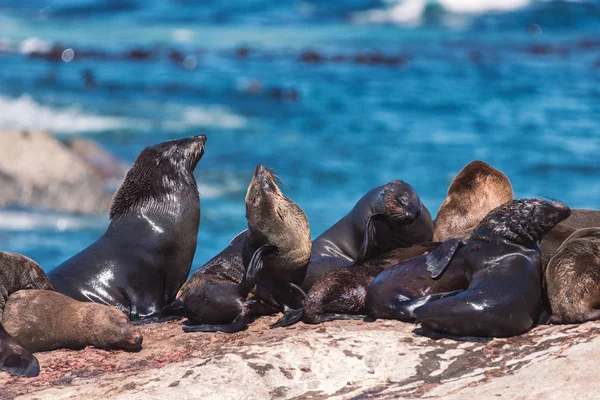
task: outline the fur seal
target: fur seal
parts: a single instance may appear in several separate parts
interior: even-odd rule
[[[432,241],[433,229],[430,212],[422,203],[416,191],[408,184],[400,180],[395,180],[373,189],[361,198],[349,213],[313,241],[311,260],[302,287],[306,292],[326,272],[371,259],[392,250],[403,247],[409,247],[415,244]]]
[[[0,317],[2,317],[5,307],[6,302],[10,295],[20,290],[29,289],[35,289],[54,290],[54,288],[40,266],[32,260],[22,255],[13,253],[4,252],[0,252]],[[33,377],[39,374],[39,364],[37,359],[29,352],[20,346],[0,324],[0,370],[4,371],[16,376],[20,376]]]
[[[559,224],[549,232],[545,234],[542,240],[539,245],[542,255],[542,263],[543,271],[545,271],[550,260],[566,239],[576,231],[576,229],[567,226],[562,223]]]
[[[42,352],[64,348],[76,350],[89,346],[93,346],[105,349],[121,349],[131,351],[141,350],[142,338],[125,314],[114,307],[88,302],[80,302],[54,291],[40,290],[23,290],[12,294],[8,299],[2,321],[5,329],[19,345],[31,352]]]
[[[259,314],[260,306],[275,312],[284,310],[284,316],[273,327],[299,319],[301,307],[305,294],[298,286],[303,281],[311,250],[310,231],[307,218],[301,209],[278,188],[276,177],[264,165],[258,165],[248,189],[246,199],[246,214],[248,229],[236,237],[227,248],[193,275],[179,292],[178,301],[183,309],[183,314],[192,322],[200,325],[183,328],[187,332],[210,332],[214,331],[235,332],[246,328],[251,315]],[[248,294],[256,285],[255,300],[247,300]]]
[[[437,248],[440,243],[422,243],[406,248],[399,248],[370,260],[344,268],[327,272],[315,283],[307,294],[303,309],[303,322],[312,324],[341,319],[359,319],[364,317],[365,311],[365,295],[370,283],[379,273],[385,269],[426,253]]]
[[[510,181],[507,176],[487,163],[480,161],[473,161],[462,168],[450,185],[446,198],[440,207],[433,223],[435,241],[444,241],[450,238],[462,236],[470,236],[470,233],[489,212],[499,206],[513,199],[513,191]]]
[[[375,277],[368,287],[366,294],[366,311],[367,315],[374,318],[393,319],[409,322],[415,321],[414,309],[426,303],[467,289],[468,283],[464,267],[464,244],[460,239],[454,238],[439,244],[427,254],[418,256],[385,270]],[[447,257],[451,257],[442,275],[433,279],[428,268],[428,260]]]
[[[430,302],[415,309],[413,313],[425,332],[464,336],[505,337],[524,333],[536,323],[542,311],[542,279],[541,256],[538,243],[545,234],[570,215],[570,209],[563,203],[555,201],[551,202],[537,199],[512,200],[495,209],[484,218],[468,240],[463,251],[465,272],[469,283],[468,289],[457,294]],[[441,276],[452,258],[447,255],[443,258],[437,257],[429,260],[429,268],[434,278]]]
[[[110,224],[105,234],[96,242],[49,273],[49,278],[59,292],[80,301],[90,301],[117,307],[133,320],[159,316],[163,307],[173,301],[177,292],[189,274],[196,248],[200,214],[199,195],[193,171],[204,153],[206,136],[202,135],[185,139],[165,142],[143,149],[114,196],[110,211]]]
[[[570,217],[561,224],[571,228],[578,229],[592,227],[600,227],[600,210],[584,209],[572,209],[572,213]]]
[[[460,233],[457,238],[448,239],[427,255],[419,256],[381,272],[368,287],[366,299],[367,314],[374,318],[394,319],[411,322],[415,319],[414,310],[424,304],[459,292],[468,288],[468,282],[465,274],[464,261],[464,233]],[[543,271],[554,253],[561,244],[574,230],[559,224],[545,235],[540,243],[540,249],[542,253],[542,267]],[[428,270],[428,261],[435,257],[440,258],[449,257],[448,265],[440,277],[432,278]]]
[[[600,319],[600,227],[581,229],[572,234],[561,246],[549,262],[545,275],[547,292],[553,323],[565,324],[580,323]]]

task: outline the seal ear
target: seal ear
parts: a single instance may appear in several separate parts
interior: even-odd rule
[[[370,259],[379,255],[376,251],[378,244],[376,235],[375,222],[379,222],[389,224],[389,221],[387,216],[383,214],[376,214],[369,216],[366,225],[365,232],[362,244],[357,256],[354,262],[355,265]],[[391,232],[393,230],[390,226]]]
[[[445,241],[437,248],[431,252],[426,257],[427,270],[431,273],[433,279],[439,278],[443,273],[452,259],[457,250],[461,247],[462,243],[461,239],[453,238]]]
[[[25,349],[17,344],[14,340],[5,330],[0,323],[0,371],[4,371],[14,376],[21,377],[35,377],[39,375],[40,369],[39,363],[35,356]]]
[[[262,270],[264,265],[263,261],[263,257],[277,253],[278,247],[270,245],[265,245],[259,248],[253,255],[246,272],[245,279],[245,286],[248,291],[252,290],[254,288],[257,276],[259,275]]]

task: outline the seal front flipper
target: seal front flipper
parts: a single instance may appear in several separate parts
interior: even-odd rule
[[[264,266],[264,262],[263,257],[270,255],[275,254],[278,250],[276,246],[269,245],[265,245],[257,249],[253,255],[248,266],[245,277],[245,286],[248,291],[252,290],[256,283],[256,279],[261,272]]]
[[[375,214],[368,217],[364,236],[362,244],[354,263],[355,265],[379,255],[377,248],[378,244],[375,223],[378,222],[384,223],[389,225],[389,220],[387,216],[383,214]],[[389,229],[393,232],[393,228]]]
[[[247,329],[249,320],[250,318],[250,314],[246,308],[245,308],[243,312],[236,317],[233,322],[229,324],[219,325],[210,325],[206,324],[191,326],[184,326],[183,331],[188,333],[191,332],[215,332],[234,333],[242,331]]]
[[[371,312],[371,316],[379,318],[394,319],[406,322],[414,322],[416,319],[414,312],[414,310],[424,305],[446,297],[452,296],[462,292],[462,289],[448,292],[432,294],[414,299],[409,299],[403,296],[399,296],[394,302],[396,304],[391,304],[386,312],[380,316],[381,312]]]
[[[445,241],[437,248],[431,252],[426,257],[427,270],[430,272],[433,279],[439,278],[443,273],[449,264],[457,250],[464,244],[459,238],[453,238]]]
[[[298,322],[302,319],[303,313],[303,308],[298,309],[294,309],[287,307],[289,306],[284,306],[284,315],[280,319],[270,326],[271,329],[283,327],[292,325]]]
[[[35,356],[16,343],[12,337],[8,334],[4,328],[0,324],[0,371],[8,372],[11,375],[19,377],[35,377],[39,375],[40,369],[39,363]]]
[[[303,315],[303,303],[306,296],[305,292],[299,287],[293,283],[289,283],[290,290],[294,292],[296,302],[299,306],[299,308],[291,308],[284,304],[284,315],[270,327],[272,328],[276,328],[288,326],[292,325],[298,322],[302,319]]]

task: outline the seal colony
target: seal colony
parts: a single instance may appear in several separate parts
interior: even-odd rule
[[[374,188],[362,197],[349,213],[311,242],[309,222],[301,208],[281,191],[278,178],[263,164],[256,167],[245,198],[247,228],[187,280],[195,252],[200,219],[199,193],[193,173],[204,152],[207,137],[203,135],[159,144],[143,149],[113,197],[108,230],[93,244],[45,275],[39,266],[24,256],[0,252],[0,370],[19,376],[36,376],[41,368],[33,353],[61,348],[80,349],[86,346],[139,352],[143,340],[131,321],[157,322],[164,317],[187,317],[184,332],[239,332],[259,316],[283,313],[272,329],[301,322],[317,324],[336,319],[382,318],[419,323],[427,336],[486,337],[520,335],[540,323],[575,323],[600,319],[600,239],[599,210],[571,210],[562,202],[537,199],[515,199],[509,177],[481,160],[467,164],[454,179],[434,221],[415,190],[405,181],[395,180]]]

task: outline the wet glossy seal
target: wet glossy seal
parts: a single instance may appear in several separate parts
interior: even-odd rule
[[[600,227],[596,228],[586,228],[578,230],[569,237],[560,247],[550,261],[545,274],[546,288],[552,316],[552,322],[569,324],[578,323],[600,319]]]
[[[392,250],[432,240],[433,228],[430,213],[422,203],[416,191],[408,184],[400,180],[396,180],[375,188],[362,197],[348,214],[313,241],[313,248],[306,278],[302,285],[305,292],[326,272],[368,260]]]
[[[469,234],[490,211],[507,202],[513,200],[513,190],[509,179],[505,174],[486,163],[481,161],[473,161],[465,166],[456,176],[449,187],[447,196],[440,208],[433,223],[434,227],[434,240],[442,241],[461,236],[461,234],[468,230]]]
[[[469,281],[468,289],[455,295],[430,302],[413,310],[425,333],[439,333],[462,336],[512,336],[526,332],[536,323],[542,311],[542,275],[541,256],[538,243],[545,234],[570,215],[570,209],[563,203],[533,199],[509,201],[487,215],[469,238],[463,251],[466,276]],[[434,278],[442,275],[450,260],[447,256],[430,260],[429,265]]]
[[[188,276],[195,252],[200,218],[199,196],[193,171],[204,153],[206,137],[202,135],[181,140],[169,141],[144,149],[138,157],[114,196],[110,212],[110,224],[105,234],[89,247],[49,272],[50,279],[58,291],[77,300],[95,302],[118,307],[132,320],[158,316],[165,305],[173,301],[177,292]]]
[[[469,283],[465,274],[464,261],[464,245],[461,240],[454,238],[440,244],[427,255],[421,255],[385,270],[375,277],[367,289],[366,298],[366,314],[373,318],[394,319],[409,322],[415,321],[414,310],[427,303],[467,289]],[[429,267],[428,261],[449,257],[448,264],[442,274],[434,279],[428,269]]]
[[[312,287],[307,295],[303,309],[303,322],[314,324],[339,319],[359,319],[364,317],[366,313],[365,306],[365,296],[370,283],[381,271],[413,258],[424,254],[437,248],[439,243],[420,243],[407,248],[400,248],[370,260],[344,268],[331,271],[323,275]]]

